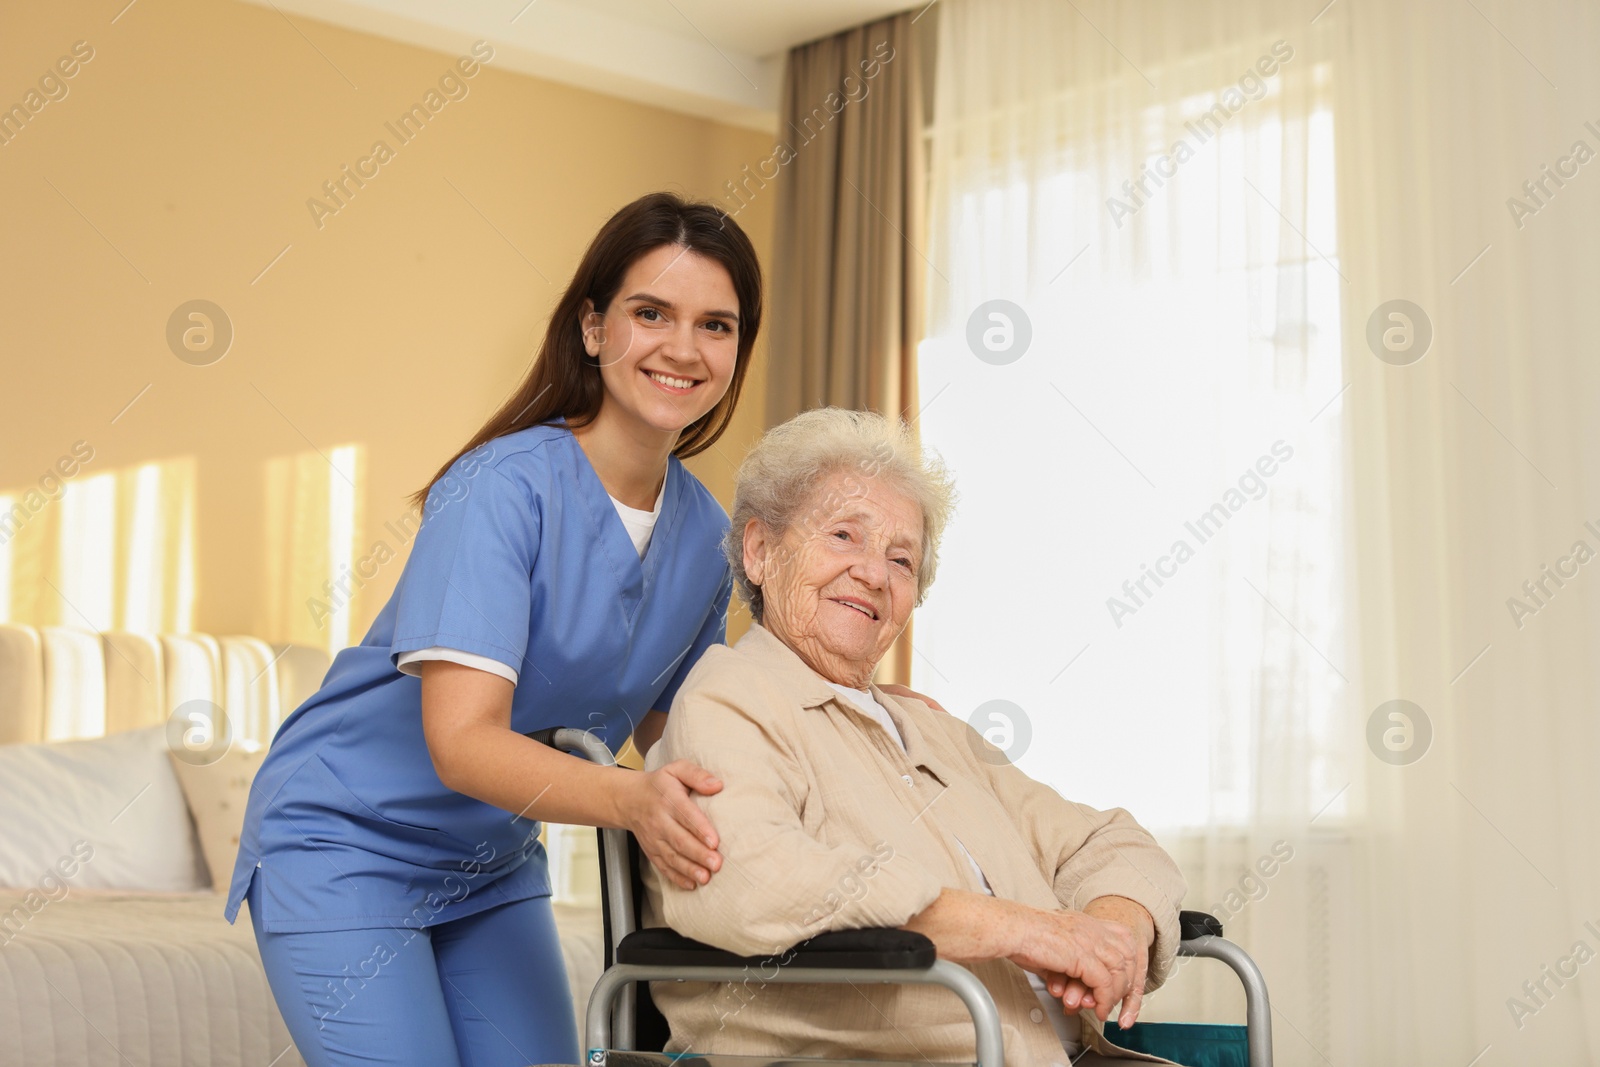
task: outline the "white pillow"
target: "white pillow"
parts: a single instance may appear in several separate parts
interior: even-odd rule
[[[193,822],[168,758],[165,724],[93,739],[43,743],[0,745],[0,886],[34,889],[59,881],[70,887],[155,891],[193,891],[210,885]]]
[[[206,864],[210,871],[213,886],[220,892],[229,889],[239,844],[252,781],[268,750],[258,742],[236,741],[223,756],[211,764],[195,765],[168,753],[197,829]]]

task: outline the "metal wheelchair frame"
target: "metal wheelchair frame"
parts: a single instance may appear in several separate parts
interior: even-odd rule
[[[759,957],[740,957],[665,930],[638,930],[632,880],[631,833],[621,829],[599,830],[603,876],[607,968],[590,994],[584,1024],[589,1067],[606,1067],[610,1051],[636,1052],[637,983],[651,981],[740,981],[772,961]],[[856,983],[933,984],[949,989],[966,1005],[975,1025],[977,1067],[1005,1067],[998,1010],[985,986],[965,967],[937,959],[933,943],[921,934],[897,929],[822,933],[787,953],[790,959],[761,981],[808,984]],[[1271,1014],[1266,983],[1257,965],[1239,946],[1223,938],[1221,921],[1203,912],[1182,911],[1179,956],[1213,958],[1232,968],[1245,990],[1249,1067],[1272,1067]],[[607,746],[585,730],[553,728],[527,734],[538,741],[603,766],[615,766],[615,757]]]

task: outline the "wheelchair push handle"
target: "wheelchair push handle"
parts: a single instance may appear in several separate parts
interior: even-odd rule
[[[589,731],[568,727],[551,727],[523,734],[542,744],[559,750],[584,756],[592,762],[604,766],[614,766],[616,762],[614,755],[606,744]]]

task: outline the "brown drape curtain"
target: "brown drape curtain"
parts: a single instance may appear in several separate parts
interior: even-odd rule
[[[917,416],[915,358],[921,336],[926,265],[922,71],[913,12],[908,12],[795,48],[789,53],[782,98],[779,152],[784,172],[778,183],[770,294],[767,419],[773,426],[804,410],[827,405],[873,410],[914,423]],[[879,666],[878,681],[910,683],[910,627]]]

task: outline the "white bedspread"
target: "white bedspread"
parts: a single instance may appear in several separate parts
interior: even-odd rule
[[[246,912],[231,927],[222,917],[222,898],[212,892],[164,895],[76,891],[32,914],[9,941],[0,933],[0,1067],[270,1067],[303,1067],[268,988]],[[600,968],[602,953],[599,910],[556,906],[556,912],[579,1021]],[[0,903],[9,906],[18,891],[0,889]]]

